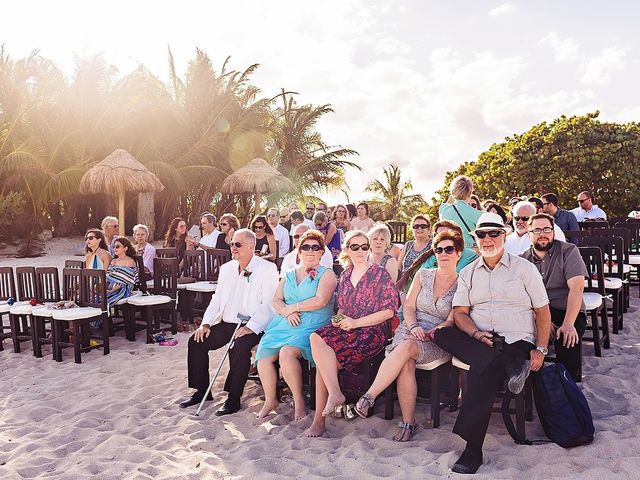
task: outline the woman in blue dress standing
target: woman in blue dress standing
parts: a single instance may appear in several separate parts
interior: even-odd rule
[[[294,419],[299,420],[306,415],[305,399],[303,395],[301,366],[299,360],[303,358],[312,362],[309,336],[319,328],[329,324],[333,311],[333,297],[336,286],[336,278],[332,271],[320,265],[320,260],[325,250],[324,236],[317,230],[309,230],[300,237],[298,249],[300,260],[298,267],[287,272],[279,284],[273,302],[277,314],[267,328],[258,346],[256,355],[257,367],[265,395],[265,402],[257,418],[264,418],[277,408],[279,403],[276,395],[277,373],[274,362],[279,361],[281,371],[284,379],[292,392],[294,403]]]

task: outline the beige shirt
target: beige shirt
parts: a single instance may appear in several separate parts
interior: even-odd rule
[[[369,217],[363,221],[358,218],[360,217],[353,217],[350,221],[351,230],[358,230],[362,231],[366,233],[375,225],[375,221]]]
[[[453,306],[470,306],[470,316],[478,329],[485,331],[495,331],[504,336],[508,344],[521,340],[535,344],[535,322],[533,308],[540,308],[550,303],[541,275],[533,264],[523,258],[505,252],[493,270],[489,269],[485,263],[483,257],[479,257],[460,272],[457,290],[453,300]]]

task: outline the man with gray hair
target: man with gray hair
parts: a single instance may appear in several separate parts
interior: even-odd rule
[[[113,216],[104,217],[101,223],[101,230],[103,231],[110,255],[113,257],[115,253],[114,248],[114,243],[117,238],[119,238],[118,231],[119,233],[119,222],[117,218]]]
[[[450,196],[447,202],[440,205],[439,212],[439,220],[450,220],[455,222],[461,227],[466,248],[472,248],[475,242],[470,232],[475,228],[476,223],[482,212],[472,207],[470,204],[473,192],[473,181],[467,176],[462,175],[453,179],[450,185]]]
[[[281,267],[281,277],[288,271],[296,268],[298,264],[298,253],[297,249],[300,237],[304,233],[310,229],[306,224],[302,223],[294,227],[292,231],[293,243],[294,243],[292,251],[287,254],[284,258]],[[329,269],[333,269],[333,258],[330,250],[325,245],[325,251],[320,260],[320,265],[324,266]]]
[[[221,232],[216,228],[217,222],[216,216],[210,213],[206,213],[201,216],[200,223],[203,235],[199,242],[195,243],[195,248],[199,248],[205,250],[216,248],[217,239]]]
[[[283,258],[290,250],[290,244],[289,231],[284,226],[279,223],[279,212],[277,208],[269,208],[267,215],[267,220],[274,233],[275,238],[278,242],[278,254],[279,258]]]
[[[528,201],[520,201],[514,205],[512,209],[513,219],[515,229],[511,234],[507,236],[504,246],[505,251],[514,255],[520,255],[531,247],[531,241],[528,232],[528,222],[531,217],[537,213],[536,205]],[[555,239],[561,241],[566,241],[566,237],[560,228],[554,225],[554,231]]]
[[[225,384],[225,389],[228,393],[228,398],[215,414],[219,416],[235,413],[240,409],[240,401],[247,379],[250,367],[251,349],[258,344],[261,334],[275,315],[271,304],[278,284],[278,276],[275,264],[260,258],[254,254],[256,239],[255,234],[247,229],[239,229],[234,233],[230,247],[233,259],[220,267],[218,287],[203,317],[201,325],[188,341],[188,375],[189,387],[196,390],[190,398],[180,403],[180,408],[186,408],[201,402],[209,385],[209,351],[221,348],[233,340],[233,345],[229,352],[229,371]],[[213,400],[210,394],[207,400]]]

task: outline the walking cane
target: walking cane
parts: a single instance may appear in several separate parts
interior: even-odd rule
[[[212,388],[226,359],[230,349],[233,347],[235,340],[236,335],[240,327],[246,325],[250,318],[249,316],[238,314],[239,321],[236,326],[232,337],[230,341],[227,345],[223,358],[215,374],[211,380],[209,385],[201,401],[197,410],[194,415],[199,416],[200,412],[203,407],[204,403]]]

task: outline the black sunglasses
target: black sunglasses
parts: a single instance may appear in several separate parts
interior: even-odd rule
[[[226,226],[229,224],[225,222],[221,222],[220,225],[221,227]]]
[[[416,229],[428,229],[430,226],[426,224],[416,224],[411,227],[415,230]]]
[[[300,245],[300,250],[303,251],[311,251],[316,252],[321,250],[321,246],[317,244],[309,245],[311,244],[305,244],[301,246]]]
[[[93,240],[98,238],[99,237],[92,236],[88,236],[84,239],[88,241],[89,240]]]
[[[447,246],[445,247],[438,247],[434,248],[434,252],[439,255],[443,253],[443,252],[450,255],[451,254],[453,254],[455,250],[455,247],[453,246]]]
[[[350,244],[348,248],[352,251],[357,251],[361,250],[364,251],[368,251],[370,248],[369,244],[361,244],[363,245],[355,244]]]
[[[243,243],[239,242],[233,242],[230,244],[230,248],[231,247],[241,248],[243,245]]]
[[[500,230],[492,230],[490,231],[477,231],[476,230],[475,235],[478,239],[482,239],[486,237],[487,235],[492,238],[496,238],[503,234],[504,232]]]
[[[263,225],[254,225],[254,230],[261,230],[265,228]]]
[[[521,221],[525,222],[529,221],[530,217],[528,216],[514,216],[514,220],[517,221]]]

